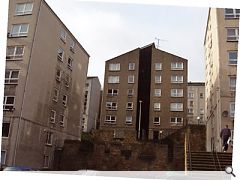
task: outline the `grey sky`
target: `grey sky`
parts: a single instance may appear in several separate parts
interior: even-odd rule
[[[195,8],[171,6],[154,5],[126,4],[95,2],[80,2],[72,0],[47,0],[48,3],[87,51],[90,55],[89,69],[88,76],[99,76],[101,84],[103,84],[105,61],[135,48],[144,46],[153,42],[156,42],[155,37],[165,40],[160,42],[160,49],[180,56],[189,60],[188,81],[204,81],[204,52],[203,45],[205,29],[207,20],[208,8],[203,8],[195,7]]]

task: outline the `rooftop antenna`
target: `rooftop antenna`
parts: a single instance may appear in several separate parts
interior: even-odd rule
[[[160,41],[166,41],[166,40],[154,37],[156,38],[154,39],[158,42],[157,43],[156,47],[159,48],[160,46]]]

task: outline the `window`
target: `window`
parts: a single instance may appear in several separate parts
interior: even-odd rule
[[[161,83],[161,77],[162,76],[159,75],[155,76],[155,83]]]
[[[63,62],[64,56],[64,52],[62,48],[59,48],[57,52],[58,53],[57,58],[59,60]]]
[[[63,42],[66,42],[66,32],[63,30],[61,30],[60,33],[60,37]]]
[[[200,110],[200,115],[204,115],[204,109],[202,107]]]
[[[238,41],[239,35],[239,29],[237,28],[227,28],[227,41]]]
[[[15,14],[18,15],[25,15],[32,14],[33,7],[33,3],[19,3],[16,5]]]
[[[230,104],[230,117],[234,117],[235,111],[235,104],[236,103],[232,102]]]
[[[171,70],[183,70],[183,62],[172,62],[171,65]]]
[[[52,145],[53,137],[53,133],[49,131],[47,133],[46,141],[46,145]]]
[[[12,70],[6,69],[5,74],[5,84],[18,84],[19,76],[19,70]]]
[[[119,71],[120,69],[120,63],[111,63],[113,64],[109,64],[109,71]]]
[[[2,137],[9,137],[10,125],[10,123],[8,122],[3,122],[2,125]]]
[[[238,54],[237,56],[238,52],[236,51],[228,51],[228,59],[229,65],[237,65],[237,60],[238,56],[237,58]]]
[[[235,91],[236,89],[236,76],[231,76],[229,77],[230,83],[230,89],[231,91]]]
[[[183,76],[175,75],[173,76],[171,76],[171,83],[183,83]]]
[[[27,36],[29,27],[29,24],[16,24],[12,26],[12,31],[11,29],[10,37],[18,37]]]
[[[108,115],[105,117],[105,123],[111,124],[115,124],[116,122],[116,116]]]
[[[171,97],[183,97],[183,89],[171,89]]]
[[[194,97],[194,93],[193,92],[189,92],[188,94],[188,98],[191,99],[195,98]]]
[[[1,164],[4,165],[6,164],[6,159],[7,151],[5,150],[1,150]]]
[[[127,110],[133,110],[133,102],[127,102],[126,107]]]
[[[58,101],[59,91],[58,89],[54,89],[53,99],[56,103]]]
[[[188,110],[188,114],[193,114],[194,112],[192,108],[189,108]]]
[[[200,98],[203,98],[204,97],[204,93],[200,93]]]
[[[67,104],[67,96],[65,95],[63,95],[63,102],[62,102],[65,107]]]
[[[112,84],[119,83],[119,76],[109,76],[108,79],[108,83]]]
[[[154,94],[156,97],[160,97],[161,95],[161,89],[155,89]]]
[[[118,94],[118,89],[108,89],[108,94],[106,95],[111,96],[117,96]]]
[[[155,63],[155,70],[157,71],[158,70],[162,70],[162,63]]]
[[[193,101],[189,101],[189,106],[192,107],[193,107],[194,103]]]
[[[73,64],[73,59],[69,57],[68,60],[68,68],[72,70]]]
[[[44,154],[44,159],[43,168],[49,168],[50,160],[49,156],[45,155]]]
[[[160,111],[161,105],[160,103],[154,103],[154,111]]]
[[[7,46],[7,51],[6,60],[21,60],[23,59],[24,51],[24,46],[9,46],[8,48]]]
[[[57,81],[61,81],[62,71],[59,69],[57,69],[56,75],[56,79]]]
[[[61,127],[64,127],[64,119],[65,119],[64,115],[60,115],[60,119],[59,122]]]
[[[134,83],[134,75],[129,75],[128,78],[128,83]]]
[[[66,75],[65,78],[65,86],[68,88],[70,86],[70,82],[71,80],[69,75]]]
[[[225,17],[226,19],[239,18],[240,13],[240,9],[230,9],[226,8],[225,11]]]
[[[72,41],[70,47],[70,49],[74,54],[75,50],[75,43],[76,42]]]
[[[133,96],[134,94],[134,89],[128,89],[127,92],[128,97],[129,96]]]
[[[115,102],[106,102],[106,109],[109,110],[117,110],[117,103]]]
[[[170,123],[181,124],[183,123],[183,118],[179,117],[171,117],[170,119]]]
[[[14,108],[15,98],[14,96],[4,96],[3,109],[4,110],[12,110]]]
[[[129,63],[129,70],[135,70],[135,63]]]
[[[160,125],[160,117],[154,117],[153,124],[156,125]]]
[[[173,111],[183,111],[183,103],[171,103],[170,106],[170,110]]]
[[[125,124],[132,124],[132,116],[126,116],[126,119]]]
[[[55,123],[56,115],[56,111],[55,110],[51,110],[50,115],[50,121],[51,123]]]

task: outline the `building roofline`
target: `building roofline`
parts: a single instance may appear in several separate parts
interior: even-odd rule
[[[136,48],[134,49],[122,54],[110,59],[109,59],[104,62],[107,62],[115,59],[127,54],[136,50],[140,50],[140,48]]]
[[[190,82],[192,81],[188,82],[188,86],[205,86],[205,82]]]
[[[76,42],[80,47],[88,56],[89,58],[90,56],[88,52],[87,52],[76,38],[68,28],[58,16],[48,4],[45,0],[40,0],[45,3],[45,4],[53,14],[61,23],[64,27],[70,34],[74,39]]]
[[[88,79],[98,78],[98,76],[87,76]]]
[[[209,24],[210,12],[211,8],[209,8],[208,15],[207,22],[205,30],[204,42],[204,46],[206,42],[206,37],[208,25]]]

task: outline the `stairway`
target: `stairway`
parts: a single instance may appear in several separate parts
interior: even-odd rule
[[[210,152],[204,152],[198,151],[200,152],[195,152],[187,153],[187,170],[191,171],[224,171],[226,166],[231,166],[232,164],[232,153],[228,153]]]

